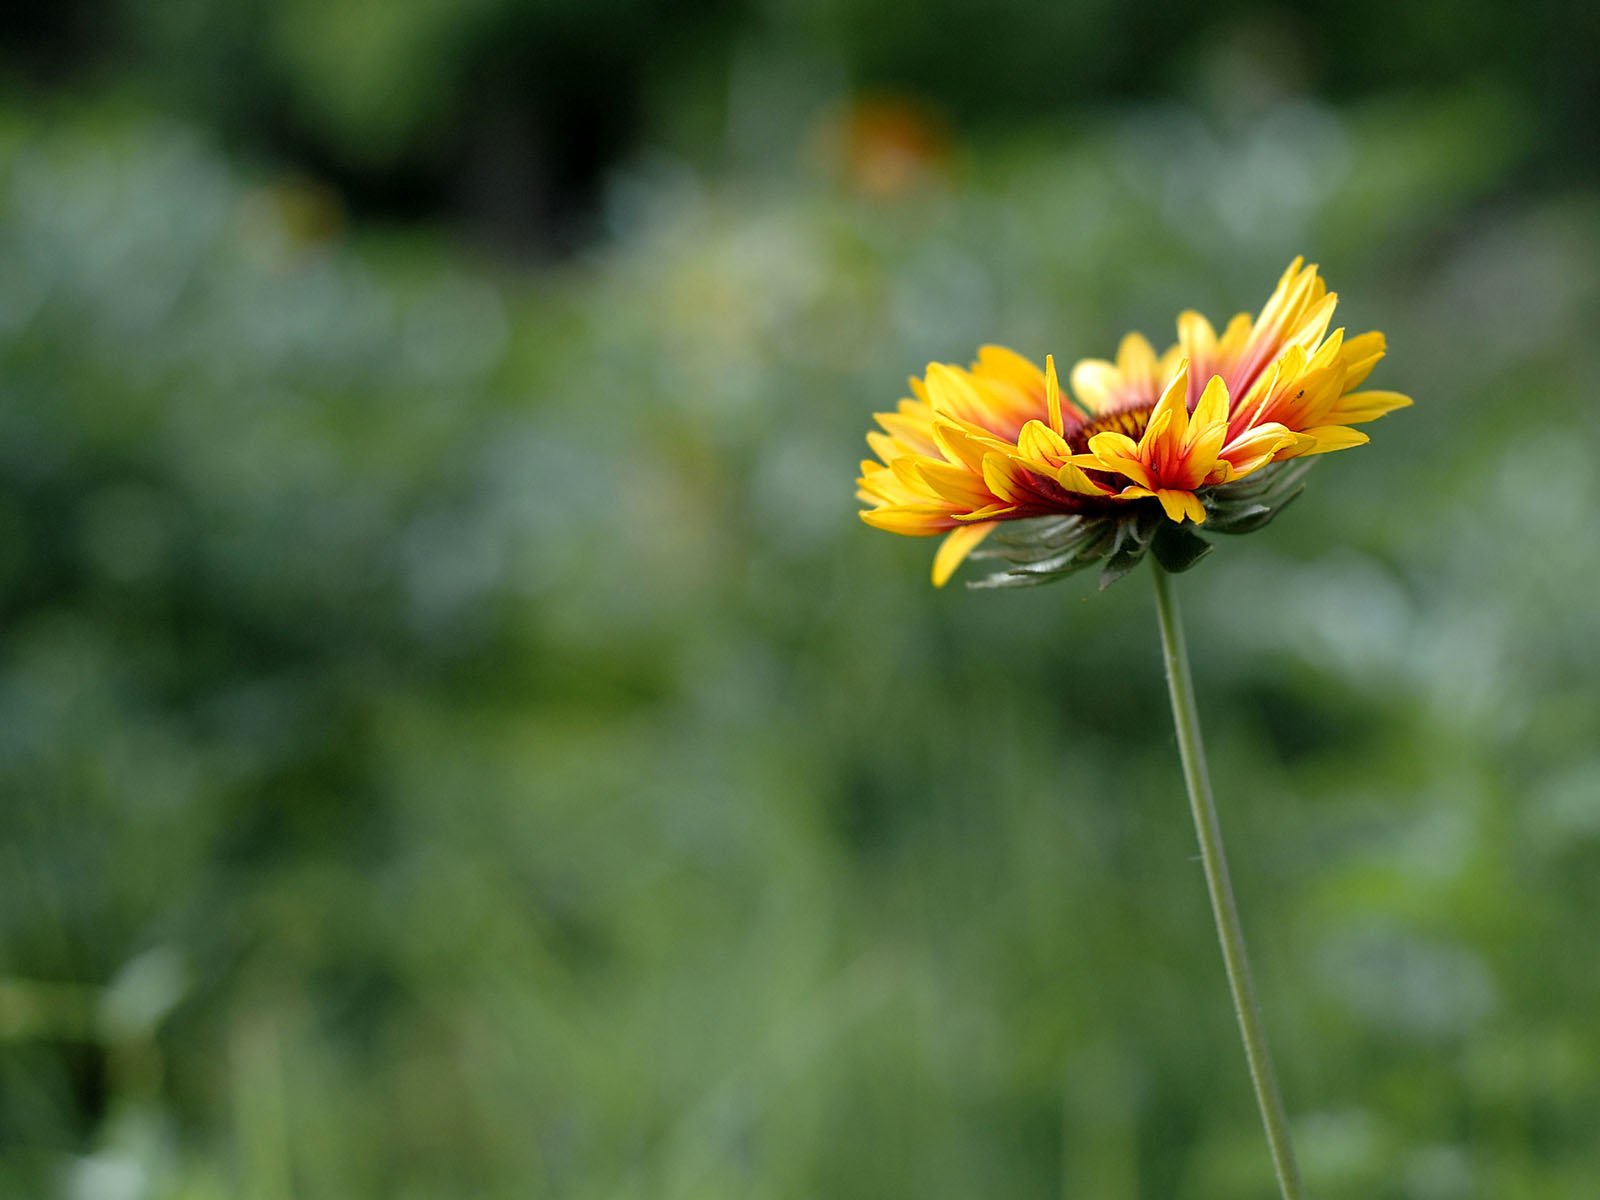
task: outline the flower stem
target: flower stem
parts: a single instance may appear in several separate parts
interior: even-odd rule
[[[1303,1200],[1305,1195],[1289,1134],[1287,1120],[1263,1028],[1208,775],[1183,630],[1168,571],[1152,560],[1157,607],[1174,723],[1207,885],[1238,1023],[1281,1194],[1284,1200]]]

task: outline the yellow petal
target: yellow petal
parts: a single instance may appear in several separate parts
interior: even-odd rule
[[[894,476],[893,472],[878,465],[878,470],[874,472],[865,470],[857,481],[858,487],[857,496],[865,502],[876,506],[887,505],[923,504],[929,503],[928,498],[917,491],[908,488]]]
[[[1386,338],[1381,332],[1371,331],[1347,340],[1342,348],[1341,354],[1346,370],[1346,386],[1353,388],[1359,386],[1365,380],[1377,363],[1386,354]]]
[[[1183,472],[1190,486],[1198,486],[1214,468],[1227,435],[1227,425],[1225,420],[1206,425],[1193,422],[1182,449],[1183,459]]]
[[[1301,378],[1296,386],[1297,395],[1294,405],[1299,420],[1283,423],[1303,427],[1309,427],[1327,423],[1330,412],[1335,406],[1344,388],[1344,368],[1336,366],[1325,370],[1310,370]]]
[[[1329,367],[1342,358],[1343,350],[1344,328],[1339,328],[1330,333],[1315,350],[1307,364],[1314,369]]]
[[[1203,523],[1206,518],[1204,506],[1192,492],[1186,490],[1162,488],[1154,490],[1153,494],[1160,503],[1169,520],[1180,523],[1186,518],[1197,524]]]
[[[1023,502],[1036,497],[1037,489],[1034,485],[1034,473],[1002,452],[995,452],[986,457],[983,464],[983,478],[988,490],[1001,500],[1013,504]]]
[[[1024,425],[1018,436],[1017,447],[1024,458],[1054,465],[1072,452],[1070,446],[1058,432],[1035,419]]]
[[[946,364],[932,363],[927,368],[925,379],[930,402],[936,412],[974,422],[987,411],[981,396],[964,370]]]
[[[1152,417],[1139,443],[1141,461],[1154,461],[1158,455],[1164,457],[1172,455],[1181,437],[1175,430],[1182,428],[1186,430],[1188,418],[1186,408],[1180,403],[1178,408],[1158,409]]]
[[[983,506],[992,502],[992,497],[981,480],[965,467],[923,459],[916,463],[917,472],[933,492],[940,498],[967,509]]]
[[[1181,437],[1188,427],[1188,409],[1187,404],[1189,377],[1189,364],[1186,358],[1167,384],[1151,414],[1150,423],[1140,443],[1147,445],[1152,444],[1150,432],[1160,418],[1166,413],[1176,436]]]
[[[1000,503],[994,503],[969,513],[955,514],[955,519],[961,523],[991,521],[1017,511],[1017,506]]]
[[[1144,380],[1153,375],[1156,365],[1156,355],[1149,341],[1140,333],[1129,333],[1122,339],[1118,349],[1116,363],[1123,376],[1131,382]]]
[[[901,443],[885,434],[875,430],[869,430],[866,435],[866,439],[870,447],[883,463],[887,463],[905,453],[909,452]]]
[[[1051,429],[1058,434],[1064,434],[1064,425],[1058,377],[1052,354],[1046,356],[1045,382],[1048,422]]]
[[[1060,486],[1073,493],[1087,495],[1103,495],[1107,492],[1106,488],[1096,483],[1078,466],[1069,462],[1062,465],[1057,471],[1054,477]]]
[[[1077,362],[1070,374],[1071,391],[1082,408],[1091,413],[1102,411],[1109,406],[1122,382],[1121,373],[1113,363],[1099,359],[1087,359]]]
[[[1127,436],[1113,432],[1105,432],[1092,437],[1089,444],[1091,454],[1087,456],[1075,455],[1072,464],[1124,475],[1143,487],[1153,487],[1151,475],[1139,457],[1138,448]]]
[[[1229,397],[1227,385],[1220,375],[1213,374],[1210,378],[1197,403],[1193,415],[1193,420],[1201,424],[1210,424],[1225,421],[1229,410]]]
[[[1233,468],[1230,477],[1235,479],[1253,472],[1273,459],[1280,451],[1298,444],[1297,435],[1280,425],[1269,423],[1247,431],[1227,444],[1220,453],[1221,460],[1230,463]]]
[[[1313,440],[1312,449],[1297,449],[1297,455],[1321,454],[1366,444],[1370,439],[1368,435],[1360,431],[1340,426],[1323,426],[1303,431],[1304,436]]]
[[[1106,431],[1094,435],[1089,442],[1089,450],[1091,455],[1102,460],[1111,457],[1123,457],[1138,458],[1138,445],[1127,435],[1113,431]],[[1081,456],[1075,456],[1074,461],[1081,461]]]
[[[1248,341],[1253,327],[1253,321],[1249,313],[1238,313],[1229,322],[1219,340],[1219,350],[1223,358],[1231,363]]]
[[[1297,323],[1297,328],[1291,332],[1297,345],[1314,346],[1323,338],[1331,321],[1337,302],[1337,293],[1328,292],[1302,315]]]
[[[1235,413],[1249,413],[1246,424],[1250,424],[1279,419],[1278,409],[1289,403],[1285,398],[1287,392],[1296,386],[1307,370],[1305,350],[1298,346],[1291,346],[1270,366],[1259,374],[1244,396],[1235,406]]]
[[[981,347],[973,367],[975,373],[1002,380],[1036,397],[1044,383],[1039,367],[1024,356],[1006,347],[990,344]]]
[[[1198,502],[1191,492],[1163,488],[1155,491],[1155,495],[1169,519],[1181,523],[1187,516],[1191,515],[1190,502],[1198,506]],[[1204,521],[1204,511],[1202,505],[1197,521]]]
[[[1413,405],[1412,397],[1396,392],[1368,390],[1370,391],[1348,393],[1334,406],[1330,415],[1347,424],[1358,424],[1373,420],[1389,412]]]
[[[875,413],[875,420],[889,435],[914,452],[932,455],[937,452],[931,433],[931,411],[916,402],[904,402],[899,413]]]
[[[1201,314],[1191,309],[1180,314],[1177,323],[1178,337],[1185,355],[1193,361],[1207,361],[1216,349],[1217,339],[1213,325]]]
[[[889,467],[899,484],[925,501],[939,499],[920,471],[921,464],[938,461],[913,455],[906,455],[895,458]]]
[[[942,532],[950,528],[950,518],[944,510],[924,507],[899,506],[864,510],[858,514],[865,523],[886,531],[913,536],[927,536]]]
[[[981,473],[982,460],[989,453],[1006,445],[973,426],[942,418],[933,425],[933,439],[944,458],[953,463],[960,463],[975,473]]]
[[[1286,442],[1274,443],[1258,452],[1233,458],[1218,458],[1214,477],[1207,479],[1208,483],[1223,483],[1233,481],[1253,473],[1274,460],[1280,451],[1296,444],[1296,438],[1292,434]]]
[[[1181,343],[1175,343],[1159,357],[1156,367],[1155,376],[1156,381],[1169,379],[1188,356]]]
[[[1314,263],[1302,271],[1303,257],[1297,256],[1286,271],[1256,319],[1255,332],[1259,334],[1279,326],[1304,304],[1310,294],[1317,275],[1317,268]]]
[[[941,544],[934,560],[932,571],[932,582],[937,587],[942,587],[961,563],[971,552],[994,528],[995,521],[980,524],[968,525],[952,530]]]

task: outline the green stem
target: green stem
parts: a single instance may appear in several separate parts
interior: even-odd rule
[[[1152,560],[1157,607],[1174,723],[1205,875],[1226,970],[1250,1072],[1283,1200],[1303,1200],[1304,1192],[1288,1129],[1288,1124],[1261,1019],[1207,771],[1189,663],[1178,607],[1168,572]]]

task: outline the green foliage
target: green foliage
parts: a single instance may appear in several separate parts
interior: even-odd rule
[[[1213,549],[1211,544],[1196,533],[1192,527],[1174,526],[1170,524],[1158,530],[1151,547],[1152,554],[1158,564],[1169,573],[1181,573],[1190,569]]]
[[[137,82],[270,153],[312,145],[341,178],[400,171],[432,177],[469,167],[477,154],[496,154],[502,170],[516,170],[518,155],[536,155],[545,171],[586,138],[614,155],[641,136],[681,129],[684,108],[713,106],[721,130],[746,119],[733,108],[752,85],[774,104],[808,99],[796,77],[822,72],[862,89],[896,90],[929,98],[969,129],[984,129],[1104,103],[1185,94],[1229,114],[1252,113],[1305,92],[1351,101],[1378,89],[1443,88],[1471,79],[1539,115],[1526,132],[1530,144],[1553,169],[1592,173],[1596,110],[1586,55],[1597,31],[1593,14],[1580,6],[1540,5],[1523,21],[1510,22],[1490,0],[1472,0],[1447,23],[1427,4],[1396,11],[1369,3],[1265,8],[1239,0],[981,5],[955,0],[835,0],[813,5],[762,5],[742,0],[386,0],[184,0],[114,0],[96,8],[83,65]],[[679,152],[714,149],[679,138]]]
[[[1219,798],[1271,1033],[1315,1194],[1378,1200],[1582,1196],[1600,1171],[1600,976],[1588,946],[1600,890],[1600,637],[1594,379],[1600,209],[1593,194],[1508,191],[1520,143],[1459,128],[1489,101],[1475,92],[1347,113],[1297,102],[1223,133],[1181,110],[1133,108],[1036,141],[971,147],[969,170],[879,203],[800,177],[774,189],[658,163],[617,181],[605,250],[557,273],[485,264],[428,235],[335,234],[315,188],[241,173],[201,138],[157,122],[8,117],[0,134],[0,914],[0,1195],[83,1197],[1071,1197],[1207,1200],[1266,1194],[1267,1167],[1228,1008],[1165,711],[1152,609],[1136,578],[1102,595],[1085,579],[1001,594],[928,588],[929,544],[862,528],[849,489],[870,411],[891,405],[907,372],[994,340],[1070,362],[1192,304],[1217,319],[1258,303],[1293,252],[1320,256],[1351,330],[1383,327],[1393,350],[1374,381],[1416,395],[1359,450],[1329,456],[1295,510],[1180,580]],[[1287,501],[1259,496],[1218,525],[1248,526]]]

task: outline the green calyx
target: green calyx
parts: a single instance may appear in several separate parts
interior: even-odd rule
[[[1304,491],[1304,480],[1315,461],[1304,459],[1267,467],[1238,482],[1199,491],[1208,515],[1203,526],[1170,521],[1154,499],[1119,504],[1115,513],[1078,514],[1018,521],[993,537],[971,557],[1008,564],[968,585],[975,588],[1003,588],[1037,586],[1097,565],[1101,590],[1123,577],[1150,553],[1170,573],[1182,573],[1195,565],[1214,548],[1201,532],[1233,535],[1251,533],[1266,526]]]

